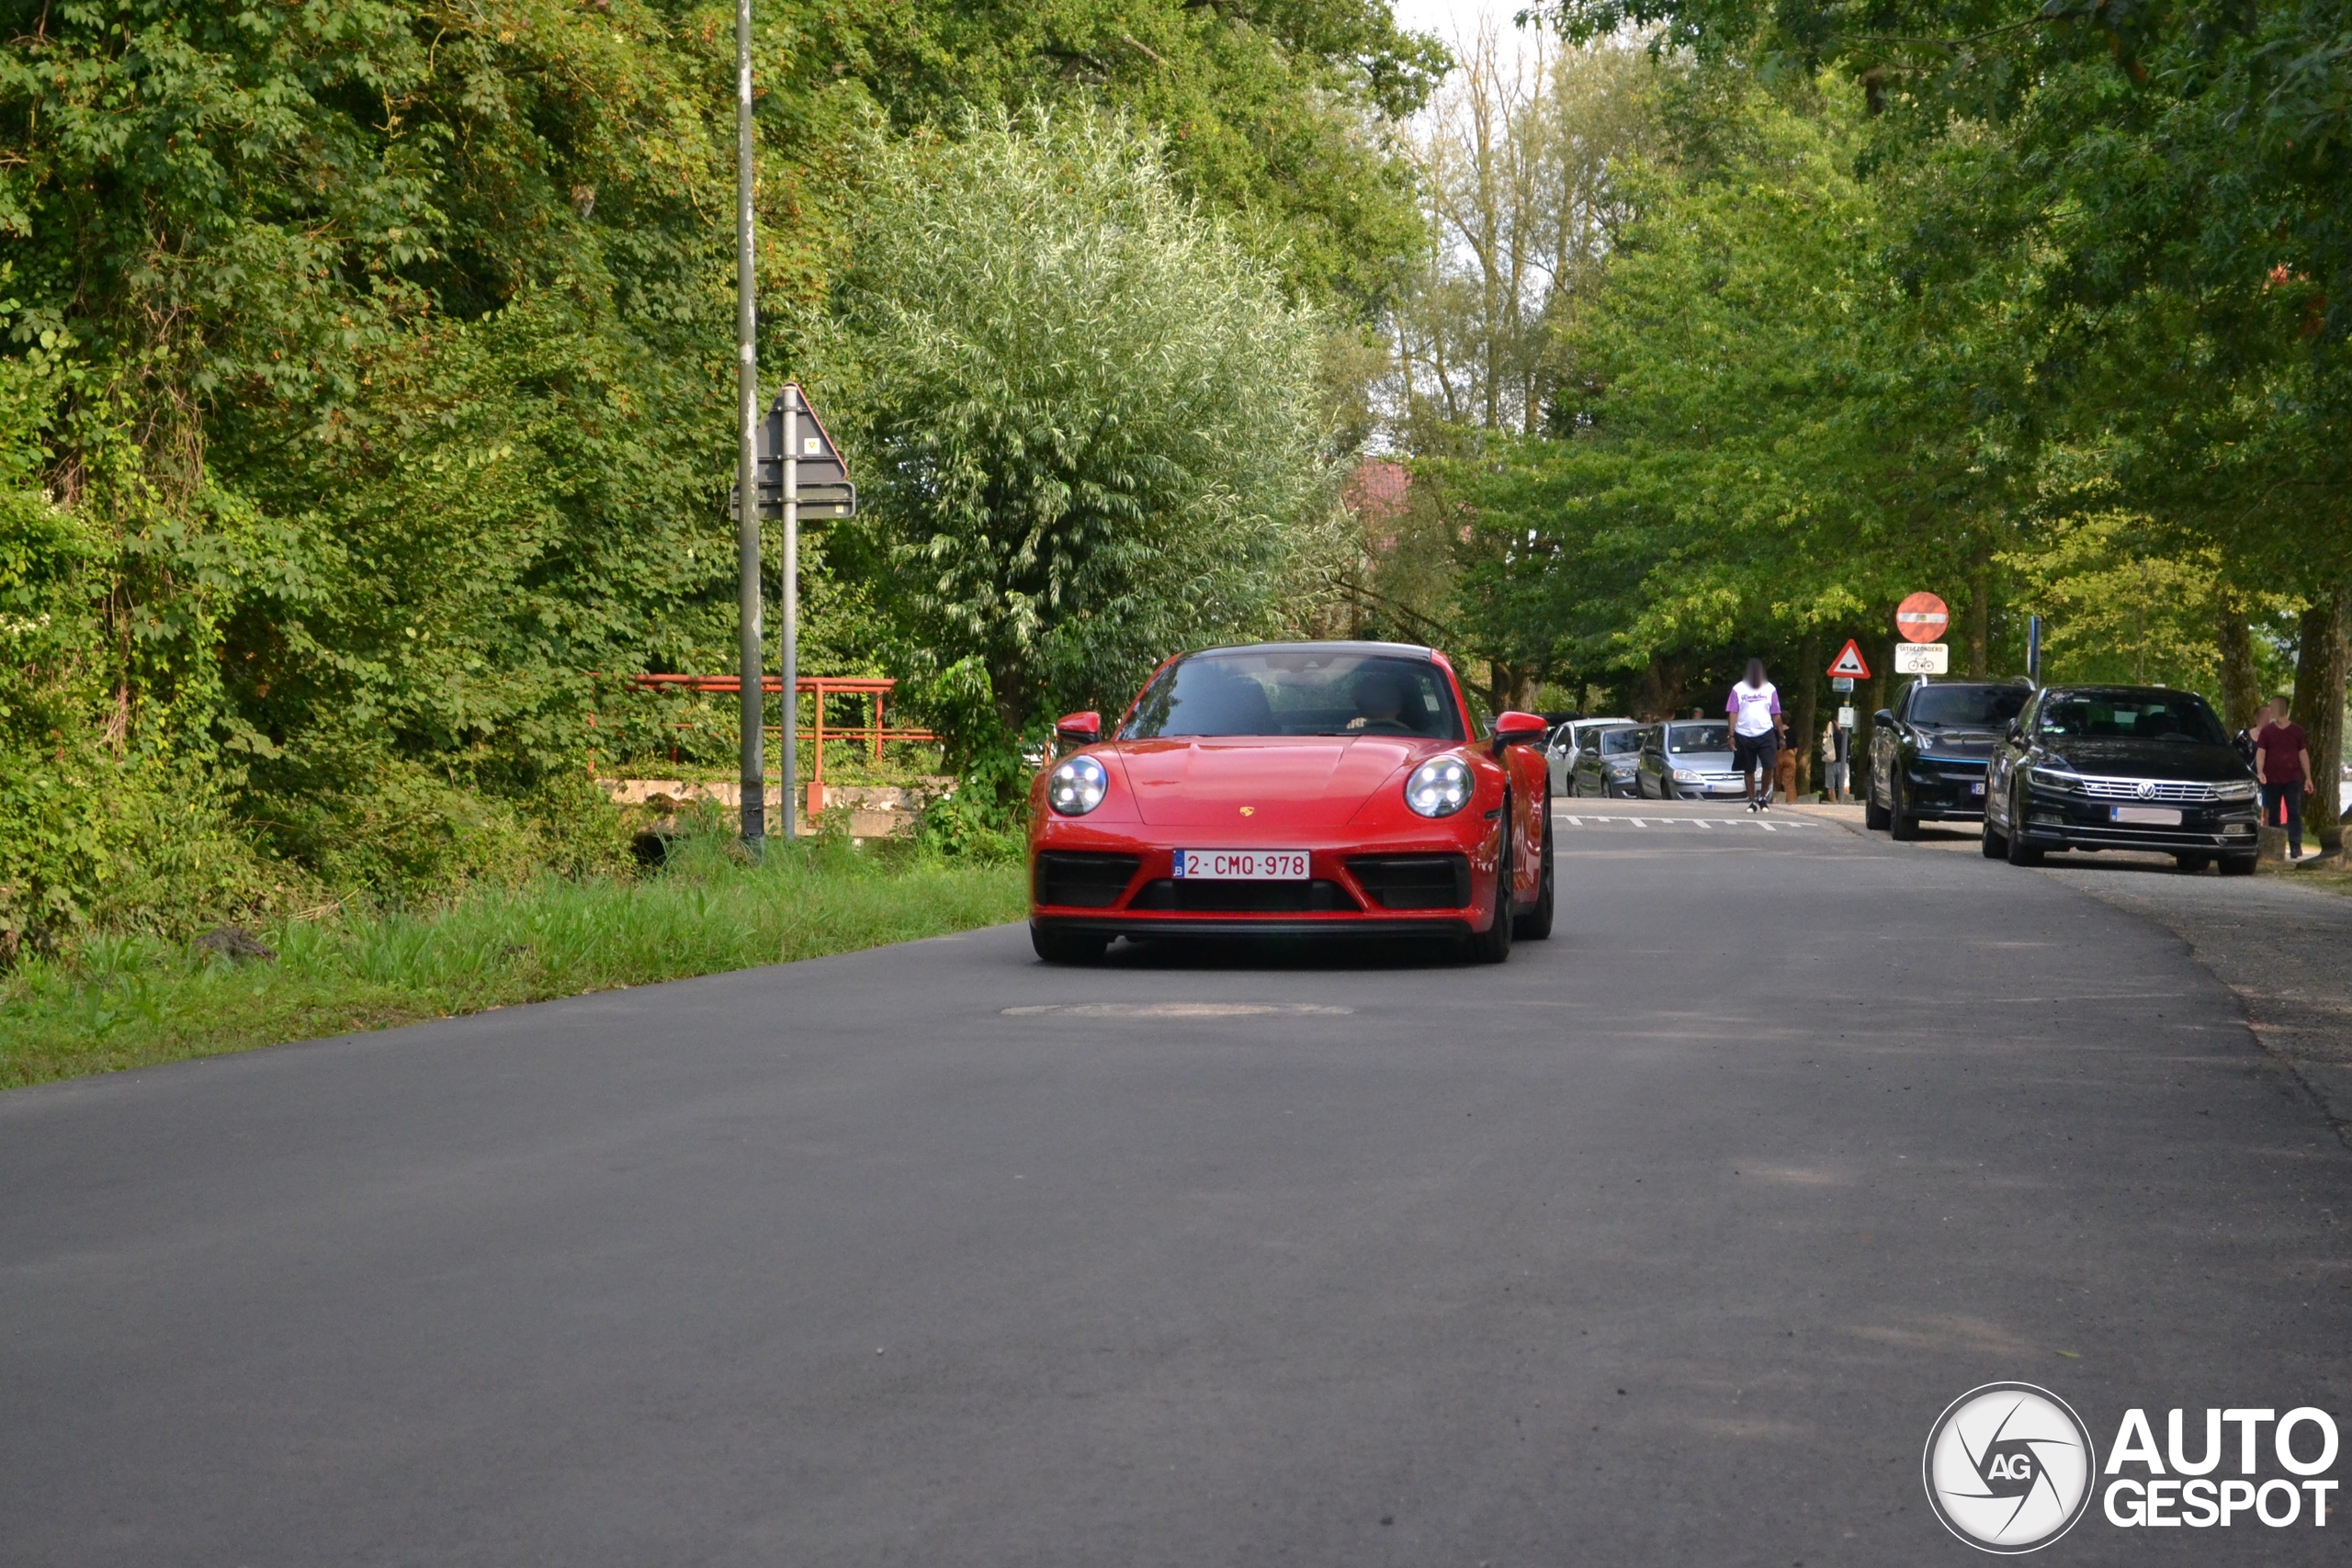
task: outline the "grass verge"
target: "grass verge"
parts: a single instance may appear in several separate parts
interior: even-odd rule
[[[282,925],[259,933],[277,956],[242,963],[151,937],[92,938],[65,959],[32,959],[0,979],[0,1089],[358,1030],[381,1028],[491,1008],[840,953],[1011,920],[1025,912],[1025,880],[1018,865],[943,862],[831,840],[772,848],[762,863],[742,863],[727,839],[712,835],[677,840],[665,868],[639,879],[543,880],[520,888],[477,892],[432,913],[352,914]]]

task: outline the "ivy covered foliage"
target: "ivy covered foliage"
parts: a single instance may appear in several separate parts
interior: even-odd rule
[[[126,0],[107,4],[0,5],[0,945],[107,924],[175,929],[252,907],[436,895],[469,882],[610,861],[621,840],[587,776],[590,743],[631,712],[620,677],[644,670],[725,669],[731,642],[732,8],[663,0]],[[1131,501],[1077,503],[1090,569],[1023,634],[1043,650],[1006,722],[1071,679],[1049,622],[1133,609],[1135,530],[1212,518],[1275,523],[1227,589],[1159,627],[1235,625],[1261,613],[1288,556],[1282,532],[1316,502],[1299,346],[1321,321],[1358,318],[1400,278],[1419,222],[1381,127],[1415,102],[1443,59],[1371,5],[987,6],[763,0],[757,58],[763,368],[842,384],[877,443],[851,452],[865,472],[922,445],[907,379],[923,350],[882,330],[895,289],[929,288],[876,212],[940,223],[972,189],[959,139],[989,127],[1001,163],[1098,150],[1102,188],[1046,191],[1053,243],[1081,254],[1123,211],[1164,213],[1162,235],[1264,316],[1257,353],[1224,364],[1262,377],[1280,456],[1262,468],[1177,480],[1143,439],[1099,472]],[[1037,598],[1009,557],[975,555],[946,589],[910,593],[910,550],[944,513],[881,505],[874,532],[812,551],[812,663],[910,674],[1004,666],[975,606]],[[959,439],[1071,412],[1044,393],[1016,410],[967,410]],[[1046,517],[1042,479],[1017,523],[979,517],[968,486],[955,503],[972,539]],[[1000,110],[1054,103],[1069,134],[1015,130]],[[1012,369],[967,396],[1030,395],[1055,375]],[[1078,129],[1124,108],[1133,130]]]

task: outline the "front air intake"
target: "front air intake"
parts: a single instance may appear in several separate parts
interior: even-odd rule
[[[1033,871],[1033,897],[1038,906],[1101,908],[1114,906],[1140,867],[1140,858],[1132,855],[1065,852],[1046,852],[1037,854]]]
[[[1458,853],[1430,854],[1354,858],[1347,863],[1348,869],[1374,901],[1387,909],[1463,908],[1471,903],[1471,875],[1468,856]]]

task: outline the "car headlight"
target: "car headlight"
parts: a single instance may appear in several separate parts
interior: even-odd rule
[[[2029,779],[2034,785],[2060,792],[2073,792],[2077,786],[2078,782],[2075,775],[2047,767],[2034,766],[2028,769]]]
[[[1047,803],[1058,815],[1081,816],[1099,807],[1107,792],[1107,774],[1098,761],[1091,756],[1080,753],[1058,763],[1048,777]]]
[[[1694,784],[1701,782],[1702,775],[1695,772],[1679,768],[1671,769],[1671,776],[1676,783]]]
[[[2253,781],[2236,781],[2220,784],[2215,788],[2215,797],[2220,800],[2239,801],[2254,799],[2257,793],[2257,786]]]
[[[1456,813],[1469,803],[1473,790],[1470,770],[1458,757],[1440,756],[1422,763],[1408,778],[1404,794],[1408,805],[1415,813],[1428,818],[1441,818]]]

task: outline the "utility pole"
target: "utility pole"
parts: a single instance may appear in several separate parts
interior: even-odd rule
[[[784,399],[782,484],[783,541],[781,610],[782,634],[782,725],[781,728],[782,833],[788,841],[797,838],[797,555],[798,512],[798,459],[801,444],[799,419],[801,395],[797,383],[786,387]]]
[[[738,285],[738,462],[741,832],[746,845],[756,851],[763,842],[764,786],[761,543],[757,451],[758,422],[753,213],[752,25],[752,0],[736,0],[738,143],[737,215]],[[791,776],[786,778],[787,821],[789,825]],[[788,684],[786,700],[788,715],[793,701]],[[790,725],[787,719],[786,746],[789,756]]]

